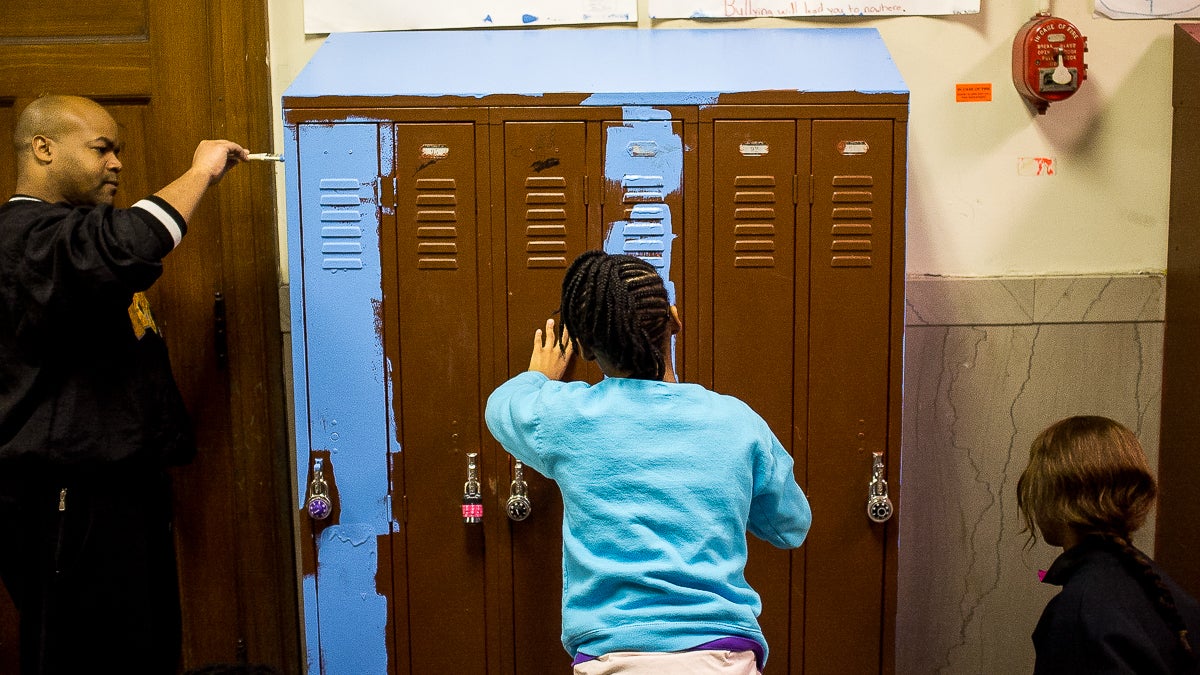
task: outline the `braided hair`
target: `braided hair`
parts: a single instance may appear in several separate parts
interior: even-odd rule
[[[1166,624],[1177,636],[1180,648],[1190,657],[1195,658],[1186,627],[1171,593],[1145,554],[1130,543],[1130,535],[1142,525],[1157,497],[1157,486],[1140,443],[1129,429],[1108,418],[1096,416],[1078,416],[1064,419],[1048,427],[1032,443],[1028,465],[1017,482],[1017,504],[1032,546],[1039,531],[1049,544],[1060,545],[1063,532],[1069,530],[1080,536],[1098,539],[1106,549],[1118,556],[1124,569],[1135,579]]]
[[[662,277],[654,267],[639,257],[594,250],[585,252],[576,258],[563,278],[560,312],[562,324],[569,334],[574,346],[600,354],[617,369],[636,379],[662,380],[666,371],[666,358],[662,351],[671,327],[670,303]]]
[[[1156,610],[1177,637],[1180,647],[1186,654],[1196,658],[1188,638],[1188,630],[1176,606],[1174,597],[1152,565],[1150,559],[1141,551],[1132,545],[1128,539],[1117,534],[1103,533],[1096,535],[1105,543],[1107,548],[1117,554],[1124,568],[1136,581],[1153,604]]]

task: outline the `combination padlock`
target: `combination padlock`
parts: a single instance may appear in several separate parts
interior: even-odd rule
[[[869,485],[868,495],[867,514],[871,521],[878,523],[884,523],[892,517],[894,508],[888,494],[887,482],[884,477],[883,452],[875,452],[873,456],[872,479]]]
[[[514,470],[514,479],[510,486],[510,495],[506,504],[507,516],[514,521],[522,521],[529,517],[532,507],[527,495],[527,485],[523,477],[523,463],[517,459]]]
[[[476,462],[477,453],[468,453],[468,477],[464,487],[462,502],[462,518],[464,523],[471,524],[481,523],[483,516],[483,503]]]
[[[313,477],[308,489],[308,495],[304,508],[313,520],[324,520],[332,514],[333,504],[329,492],[328,485],[323,476],[323,458],[318,457],[313,460]]]

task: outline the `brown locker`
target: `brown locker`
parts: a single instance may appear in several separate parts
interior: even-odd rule
[[[507,363],[494,364],[507,376],[528,368],[533,335],[558,309],[562,275],[575,256],[589,248],[585,199],[587,152],[587,130],[585,121],[504,122],[503,126],[503,219],[497,223],[503,226],[505,283],[497,289],[496,301],[505,307],[507,315],[503,339],[507,345]],[[512,611],[513,657],[520,672],[554,672],[563,666],[562,650],[546,649],[558,643],[560,631],[558,600],[563,584],[560,573],[562,505],[555,485],[530,469],[524,470],[533,511],[526,521],[511,523]],[[496,477],[505,496],[512,480],[512,460],[501,453]],[[582,375],[586,368],[580,362],[571,368],[574,375]],[[501,168],[492,163],[493,172]]]
[[[892,223],[893,122],[889,120],[816,120],[812,122],[812,218],[809,254],[811,272],[809,326],[808,480],[813,511],[825,515],[806,543],[807,571],[804,642],[809,645],[833,645],[850,633],[857,634],[855,648],[839,653],[836,660],[807,658],[805,673],[875,672],[882,635],[861,631],[861,616],[883,615],[887,573],[885,535],[896,536],[880,527],[862,527],[865,510],[865,478],[870,476],[872,454],[894,447],[888,428],[896,423],[888,403],[896,401],[898,381],[888,376],[900,355],[890,344],[897,332],[890,288],[895,270],[891,267]],[[862,499],[863,511],[839,507]]]
[[[671,288],[685,324],[674,350],[680,378],[740,397],[761,414],[796,460],[796,476],[812,503],[815,523],[806,544],[795,551],[780,551],[752,538],[747,577],[765,601],[760,621],[770,645],[769,673],[889,673],[893,666],[896,522],[872,523],[866,512],[875,453],[881,453],[881,478],[896,480],[899,464],[906,93],[873,86],[838,91],[769,87],[711,97],[667,92],[650,103],[631,93],[593,100],[570,89],[521,89],[539,94],[472,93],[284,97],[291,137],[294,230],[289,250],[307,288],[293,292],[296,352],[298,390],[297,463],[307,465],[319,450],[314,431],[327,418],[346,419],[329,387],[347,368],[327,336],[318,319],[334,305],[361,301],[336,289],[354,280],[369,288],[371,257],[337,272],[318,266],[305,235],[311,191],[359,170],[360,212],[379,215],[379,298],[369,300],[381,346],[376,376],[359,378],[388,398],[389,428],[379,444],[328,454],[338,476],[389,471],[386,496],[359,478],[338,478],[337,494],[368,493],[300,542],[316,552],[306,564],[306,610],[310,672],[385,671],[398,675],[449,672],[518,674],[568,672],[569,657],[560,645],[561,505],[556,485],[525,468],[533,513],[518,523],[503,512],[515,465],[482,424],[482,408],[491,389],[527,367],[533,335],[556,310],[563,272],[576,255],[591,247],[640,255],[658,266]],[[597,40],[733,40],[750,52],[777,39],[794,53],[795,31],[702,31],[574,31],[487,35],[488,46],[509,39],[520,45]],[[338,530],[378,532],[379,553],[373,582],[336,577],[354,555]],[[478,453],[484,518],[470,525],[458,517],[469,453]],[[353,647],[321,629],[327,621],[357,621],[371,640]],[[328,157],[339,144],[379,155],[371,160]],[[577,360],[567,377],[596,382],[599,369]],[[423,40],[472,41],[478,37],[404,35],[408,50]],[[852,31],[843,47],[861,58],[860,39],[874,32]],[[357,602],[376,596],[387,606],[387,627],[379,630],[377,604]],[[369,133],[344,126],[377,128],[378,147],[357,147]],[[306,154],[306,135],[338,137]],[[388,506],[382,526],[373,508],[382,501]],[[545,66],[545,51],[527,63]],[[641,57],[641,45],[620,58]]]
[[[793,320],[806,314],[807,261],[796,244],[807,239],[797,208],[794,182],[803,157],[796,148],[807,148],[807,137],[800,143],[795,120],[715,120],[711,138],[713,177],[711,189],[713,254],[704,267],[712,275],[711,322],[700,328],[710,337],[710,349],[700,348],[712,368],[711,388],[743,399],[762,416],[796,460],[798,481],[805,486],[803,450],[791,430],[803,424],[806,397],[805,354],[795,348],[805,343],[806,322]],[[804,592],[803,556],[782,551],[751,537],[747,580],[765,598],[760,623],[772,650],[771,666],[802,664],[801,641],[791,641],[793,620],[798,627],[804,623],[787,599]],[[795,642],[796,650],[780,648]]]
[[[461,494],[465,476],[462,455],[482,447],[479,368],[489,335],[480,321],[479,253],[477,247],[477,125],[451,121],[447,123],[403,123],[394,125],[394,218],[383,217],[384,305],[378,316],[389,344],[395,426],[402,451],[392,463],[393,500],[401,501],[403,525],[391,539],[393,632],[397,659],[409,663],[410,672],[484,672],[487,666],[484,649],[447,649],[447,644],[486,645],[485,599],[486,595],[485,536],[480,527],[446,528],[442,512],[422,506],[443,503],[447,494]]]

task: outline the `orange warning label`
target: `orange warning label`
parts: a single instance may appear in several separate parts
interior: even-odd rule
[[[962,83],[956,84],[956,102],[988,102],[992,101],[992,83]]]

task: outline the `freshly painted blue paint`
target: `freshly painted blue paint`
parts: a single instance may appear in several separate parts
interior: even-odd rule
[[[620,185],[625,194],[641,197],[632,209],[631,220],[614,221],[605,235],[603,249],[610,253],[627,253],[644,257],[653,262],[665,278],[670,302],[675,303],[675,288],[667,277],[671,268],[672,245],[676,235],[673,229],[673,215],[664,200],[666,196],[679,191],[682,179],[683,161],[682,139],[674,132],[671,121],[646,121],[652,114],[646,109],[626,108],[634,119],[625,121],[624,125],[609,127],[605,143],[604,171],[606,181]]]
[[[298,275],[296,270],[302,270],[300,228],[293,225],[300,222],[300,199],[299,190],[289,188],[286,192],[285,206],[288,219],[287,242],[289,266],[291,277],[289,281],[289,315],[292,334],[291,346],[294,375],[302,375],[307,359],[307,344],[303,338],[305,298],[302,274]],[[299,497],[298,509],[302,509],[306,498],[304,494],[308,474],[307,451],[310,446],[307,425],[297,424],[294,431],[296,447],[301,458],[295,467]],[[307,388],[298,384],[303,381],[297,376],[293,396],[293,420],[308,420],[308,403]],[[284,157],[298,157],[297,128],[289,125],[284,132]],[[299,184],[298,161],[284,162],[285,183],[291,187]]]
[[[818,92],[908,93],[907,89],[876,28],[783,28],[775,29],[596,29],[480,31],[412,31],[332,34],[285,93],[285,97],[410,95],[480,97],[496,94],[539,95],[576,92],[587,95],[586,105],[701,105],[715,102],[719,94],[771,90]],[[397,66],[419,63],[420,67]]]
[[[318,579],[335,579],[336,583],[321,583],[318,596],[319,627],[322,646],[321,662],[327,674],[350,673],[368,675],[384,675],[389,672],[386,647],[387,599],[375,592],[376,563],[378,556],[376,532],[368,524],[331,525],[322,532],[318,545],[320,551],[335,551],[334,555],[322,554],[318,567]]]
[[[376,310],[382,299],[380,273],[376,185],[378,173],[378,142],[375,124],[300,125],[301,219],[306,225],[300,247],[306,302],[320,307],[320,312],[304,312],[303,334],[310,354],[320,355],[307,361],[308,416],[311,450],[329,450],[332,477],[358,488],[339,494],[341,521],[375,523],[379,532],[385,532],[387,514],[377,498],[387,493],[386,470],[380,450],[387,447],[387,421],[382,345],[376,324]],[[350,197],[351,206],[339,206],[340,197]]]
[[[315,575],[307,575],[302,580],[303,610],[305,625],[305,655],[308,675],[320,675],[320,640],[317,598],[317,583]]]
[[[298,482],[302,507],[312,450],[329,452],[326,475],[338,484],[339,523],[327,526],[316,544],[317,579],[306,578],[303,583],[310,673],[317,664],[330,673],[386,673],[386,599],[375,592],[377,536],[390,532],[387,456],[389,424],[382,344],[376,323],[382,297],[379,254],[377,196],[379,140],[376,124],[336,124],[295,126],[287,156],[299,159],[287,164],[292,187],[287,198],[291,222],[305,225],[289,232],[293,301],[292,311],[297,424]]]
[[[670,120],[672,117],[671,112],[667,110],[643,106],[626,105],[622,107],[622,119],[626,121],[645,120]]]

